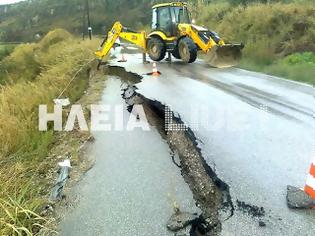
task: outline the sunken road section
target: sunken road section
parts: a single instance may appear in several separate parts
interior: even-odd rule
[[[127,85],[123,90],[122,95],[129,107],[130,112],[134,104],[142,104],[144,108],[145,113],[150,124],[158,129],[162,138],[166,140],[173,153],[173,162],[181,169],[181,173],[185,181],[189,186],[192,192],[197,205],[202,211],[201,215],[191,222],[190,235],[218,235],[221,230],[221,224],[219,214],[220,210],[227,212],[229,219],[234,213],[234,207],[230,195],[228,185],[218,178],[216,174],[206,162],[203,157],[200,149],[198,146],[198,141],[191,129],[179,131],[166,131],[165,116],[166,106],[157,101],[153,101],[144,97],[136,92],[137,89],[136,84],[141,82],[142,77],[134,73],[126,72],[124,68],[115,66],[108,66],[103,67],[104,73],[119,77]],[[179,117],[175,117],[172,112],[172,124],[184,124]],[[179,163],[176,163],[175,156],[179,158]]]

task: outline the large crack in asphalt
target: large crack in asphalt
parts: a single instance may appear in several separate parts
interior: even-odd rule
[[[198,146],[198,140],[193,132],[188,126],[186,130],[178,131],[166,131],[165,120],[165,115],[166,105],[154,100],[150,100],[137,92],[136,84],[142,81],[142,76],[134,73],[128,72],[123,67],[113,66],[103,67],[104,73],[118,77],[128,85],[123,90],[122,95],[129,107],[130,112],[134,104],[142,104],[149,123],[157,128],[162,138],[166,140],[172,152],[172,161],[181,169],[181,173],[185,181],[188,185],[192,192],[197,205],[202,211],[201,215],[189,223],[191,223],[190,236],[211,235],[218,235],[222,228],[221,221],[229,219],[234,213],[234,207],[229,190],[229,186],[217,176],[214,170],[208,165],[203,156],[201,150]],[[184,124],[179,115],[175,116],[173,112],[171,118],[173,124]],[[227,212],[228,216],[226,219],[221,219],[220,215],[220,211]],[[178,156],[180,164],[176,163],[174,155]]]

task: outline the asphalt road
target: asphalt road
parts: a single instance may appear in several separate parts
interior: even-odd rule
[[[142,64],[142,54],[127,54],[128,61],[124,63],[119,63],[114,60],[109,64],[123,67],[128,71],[144,76],[142,82],[137,84],[138,92],[150,99],[159,101],[171,107],[194,131],[199,140],[199,145],[206,161],[216,172],[219,178],[228,184],[230,188],[230,193],[236,210],[231,218],[224,220],[227,214],[222,211],[223,230],[221,235],[313,235],[315,231],[315,210],[288,210],[286,203],[286,185],[292,185],[303,188],[311,161],[315,156],[315,118],[315,89],[310,86],[263,74],[251,72],[235,68],[223,69],[211,68],[200,60],[190,65],[185,65],[178,61],[173,61],[172,65],[164,61],[157,64],[159,70],[162,74],[158,77],[153,77],[145,74],[152,71],[152,64]],[[261,217],[253,216],[250,211],[255,206],[265,209]],[[250,207],[238,207],[238,202],[243,202]]]
[[[69,236],[146,236],[150,235],[159,236],[170,236],[175,234],[168,231],[166,227],[168,220],[174,212],[173,208],[175,203],[183,212],[200,213],[196,206],[189,188],[182,177],[179,168],[173,164],[168,146],[154,127],[150,127],[150,132],[137,128],[132,131],[125,130],[130,115],[126,108],[125,102],[121,97],[121,82],[118,78],[108,77],[100,105],[109,105],[111,110],[107,124],[113,126],[110,131],[93,132],[96,141],[88,147],[88,154],[96,160],[93,167],[82,179],[71,194],[71,199],[77,202],[72,210],[66,213],[60,225],[60,235]],[[123,114],[123,129],[119,131],[115,130],[117,120],[121,120],[119,114]],[[121,113],[115,113],[116,106],[122,107]]]

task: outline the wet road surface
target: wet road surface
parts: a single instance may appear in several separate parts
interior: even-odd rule
[[[171,64],[163,62],[157,64],[158,70],[163,74],[159,77],[153,77],[145,74],[152,71],[152,64],[142,64],[142,55],[138,54],[132,55],[128,54],[126,63],[110,62],[111,65],[123,67],[128,71],[142,75],[143,79],[141,83],[137,84],[138,92],[149,99],[156,100],[171,107],[194,131],[199,140],[199,146],[207,163],[215,170],[219,178],[230,186],[230,193],[236,210],[231,218],[224,220],[227,214],[222,211],[223,235],[313,235],[315,231],[315,210],[289,210],[286,205],[286,185],[292,185],[303,188],[311,161],[315,156],[315,98],[315,90],[310,86],[258,73],[243,70],[235,68],[221,69],[210,68],[200,60],[190,65],[183,65],[180,61],[175,61]],[[255,205],[263,209],[261,216],[257,217],[251,210]],[[241,206],[243,201],[248,207]]]
[[[118,131],[94,132],[95,142],[90,146],[88,151],[96,160],[94,167],[84,176],[82,180],[74,190],[74,198],[79,198],[77,206],[65,215],[60,227],[61,235],[68,236],[95,236],[99,235],[106,236],[138,236],[157,235],[161,236],[174,235],[165,229],[167,221],[173,213],[174,202],[181,210],[193,213],[198,212],[188,185],[184,182],[179,169],[172,162],[169,148],[156,129],[151,126],[151,131],[145,131],[138,129],[131,131]],[[129,112],[127,112],[125,103],[121,96],[121,83],[119,79],[110,77],[107,81],[101,104],[123,106],[124,124],[128,123]],[[115,117],[111,111],[108,124],[115,125]]]

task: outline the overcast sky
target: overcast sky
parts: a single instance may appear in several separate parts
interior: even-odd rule
[[[24,0],[0,0],[0,5],[8,4],[22,1]]]

